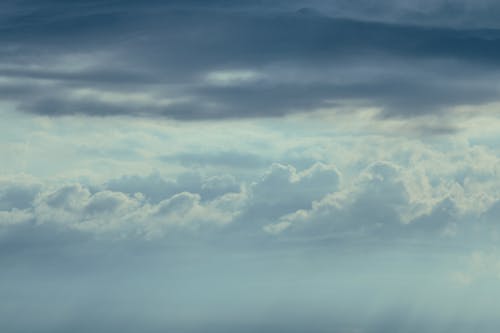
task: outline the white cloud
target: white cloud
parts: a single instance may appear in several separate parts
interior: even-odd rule
[[[224,71],[215,71],[211,72],[206,75],[205,79],[209,84],[225,86],[235,85],[249,83],[263,78],[265,76],[257,71],[249,70],[226,70]]]
[[[419,174],[424,179],[416,181],[426,185],[420,186],[416,185],[412,167],[403,167],[387,162],[377,162],[365,168],[350,185],[342,187],[339,191],[325,195],[320,199],[313,201],[310,208],[300,209],[282,216],[276,221],[265,226],[264,230],[269,233],[276,234],[293,232],[298,234],[331,236],[350,235],[376,237],[422,236],[455,237],[461,232],[463,236],[479,219],[480,211],[486,218],[494,207],[480,201],[476,201],[476,205],[472,205],[469,201],[480,198],[482,193],[475,193],[469,198],[460,184],[450,180],[442,180],[434,184],[429,183],[425,172]]]

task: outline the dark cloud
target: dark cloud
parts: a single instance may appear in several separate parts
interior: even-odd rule
[[[125,105],[120,105],[102,102],[89,99],[69,100],[55,97],[36,101],[30,104],[21,104],[20,109],[26,111],[49,116],[82,115],[97,116],[101,117],[110,116],[124,115],[139,116],[142,110]]]
[[[56,2],[18,2],[8,7],[1,18],[0,36],[4,42],[3,63],[0,73],[9,83],[13,101],[17,102],[22,93],[12,87],[32,86],[37,82],[37,89],[26,93],[19,106],[20,110],[50,116],[66,115],[164,117],[187,120],[281,116],[296,112],[306,112],[356,101],[358,105],[376,106],[383,110],[383,116],[405,117],[443,112],[453,106],[491,102],[497,99],[498,60],[500,55],[500,32],[493,28],[483,29],[463,23],[454,27],[430,25],[431,19],[421,25],[405,17],[413,15],[415,7],[405,2],[384,1],[379,4],[364,2],[350,5],[343,1],[335,1],[328,5],[321,1],[313,2],[316,8],[301,8],[299,2],[273,2],[265,3],[237,2],[161,2],[131,3],[79,1],[71,4]],[[111,93],[126,94],[131,92],[151,94],[150,100],[132,104],[124,99],[111,101],[94,95],[83,97],[74,96],[74,92],[82,88]],[[425,15],[445,15],[449,10],[444,2]],[[255,73],[254,77],[238,78],[240,71]],[[171,99],[167,106],[155,103],[161,98]],[[380,20],[374,21],[365,16],[370,12]],[[465,2],[460,7],[471,12]]]

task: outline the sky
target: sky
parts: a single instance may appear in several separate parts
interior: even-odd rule
[[[500,328],[500,248],[500,83],[500,4],[492,0],[298,0],[234,1],[212,0],[119,1],[5,0],[0,7],[0,331],[20,333],[159,332],[201,333],[292,332],[328,333],[497,332]]]

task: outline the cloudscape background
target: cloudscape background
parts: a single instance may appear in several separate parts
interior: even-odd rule
[[[500,303],[500,149],[500,5],[493,0],[227,1],[99,1],[19,0],[0,3],[0,286],[0,332],[190,332],[498,332]]]

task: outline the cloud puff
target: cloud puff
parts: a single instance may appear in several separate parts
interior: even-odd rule
[[[484,207],[479,212],[463,200],[463,189],[455,183],[443,191],[437,189],[441,186],[450,186],[441,184],[434,189],[432,187],[425,190],[412,188],[412,181],[403,168],[388,162],[377,162],[366,168],[357,178],[352,185],[313,201],[310,208],[298,210],[280,217],[278,221],[264,226],[262,230],[274,235],[294,235],[304,237],[346,238],[386,239],[411,238],[415,239],[450,238],[472,236],[471,230],[480,228],[477,224],[481,219],[480,215],[491,216],[490,212],[495,210],[497,206],[482,202],[475,202],[477,206]],[[453,188],[462,189],[455,194]]]
[[[267,226],[266,230],[274,233],[293,227],[303,231],[308,229],[323,235],[349,232],[360,233],[367,232],[371,234],[374,230],[401,223],[398,211],[409,204],[406,190],[399,176],[397,167],[387,163],[380,162],[371,166],[360,175],[358,180],[354,187],[333,193],[313,202],[311,209],[302,209],[282,217],[276,225]]]
[[[146,238],[159,237],[177,229],[194,230],[205,224],[218,226],[229,223],[237,212],[227,209],[227,204],[223,209],[219,209],[219,205],[225,201],[230,200],[228,196],[222,196],[210,202],[202,202],[199,194],[187,192],[180,192],[164,199],[155,204],[148,203],[142,193],[138,192],[133,195],[105,190],[92,193],[88,188],[78,184],[64,186],[54,191],[42,192],[37,198],[33,207],[34,215],[37,224],[52,224],[59,228],[77,230],[94,234],[100,237],[107,234],[114,238]]]
[[[317,163],[305,170],[298,172],[293,166],[275,163],[267,170],[261,178],[251,183],[248,187],[248,198],[242,211],[237,220],[240,227],[254,232],[263,226],[278,219],[282,215],[296,211],[298,209],[310,207],[312,201],[319,199],[328,193],[336,191],[340,183],[340,172],[332,165],[326,165],[321,163]]]

